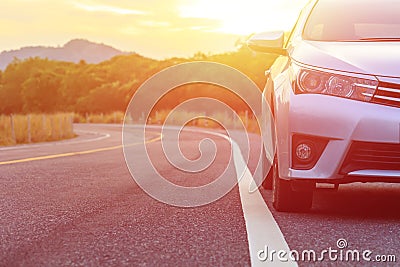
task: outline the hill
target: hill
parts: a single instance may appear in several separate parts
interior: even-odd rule
[[[75,39],[70,41],[61,47],[48,47],[40,46],[24,47],[18,50],[4,51],[0,53],[0,70],[4,70],[15,58],[22,60],[33,57],[47,58],[53,60],[72,62],[77,63],[82,60],[86,61],[88,63],[92,63],[96,64],[118,55],[131,54],[129,53],[123,52],[108,45],[95,43],[82,39]]]

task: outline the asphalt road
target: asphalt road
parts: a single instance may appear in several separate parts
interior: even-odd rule
[[[132,178],[125,163],[121,145],[121,127],[101,125],[74,125],[80,137],[61,142],[5,148],[0,148],[0,266],[245,266],[272,263],[258,261],[254,256],[265,247],[259,245],[265,236],[265,246],[272,247],[283,240],[292,251],[314,250],[319,252],[330,247],[337,248],[337,239],[346,239],[349,249],[362,251],[371,249],[372,257],[379,255],[394,255],[400,262],[400,185],[386,184],[355,184],[341,187],[337,193],[320,189],[316,194],[312,211],[306,214],[278,213],[271,208],[271,192],[260,189],[263,208],[253,209],[260,203],[245,196],[240,186],[236,186],[227,194],[216,202],[198,208],[184,208],[174,207],[157,201],[145,193]],[[146,135],[148,153],[158,171],[170,181],[181,186],[200,186],[212,182],[212,178],[225,171],[228,176],[236,179],[237,162],[229,161],[232,155],[232,146],[226,139],[199,131],[182,133],[181,147],[185,156],[193,161],[200,156],[196,143],[203,138],[213,138],[218,151],[211,167],[198,174],[186,173],[178,170],[163,157],[159,130],[153,128]],[[381,266],[394,265],[396,263],[360,262],[348,262],[337,260],[320,262],[318,265]],[[260,139],[255,136],[251,136],[250,143],[256,153]],[[255,158],[251,157],[248,167],[252,172],[255,168]],[[273,216],[264,225],[262,220],[254,223],[256,219],[267,218],[271,212]],[[317,263],[308,261],[298,261],[299,267]],[[168,133],[162,139],[168,141]],[[140,165],[141,155],[136,157]],[[275,259],[274,264],[280,263]],[[278,227],[271,227],[276,223]]]

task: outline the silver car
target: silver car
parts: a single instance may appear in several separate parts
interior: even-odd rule
[[[310,209],[316,185],[326,185],[336,190],[340,184],[356,182],[400,182],[400,0],[317,0],[309,3],[302,11],[296,24],[286,41],[284,32],[271,32],[256,34],[248,40],[248,46],[255,51],[280,54],[271,69],[266,72],[268,78],[263,94],[272,111],[275,121],[275,129],[264,122],[263,136],[265,152],[273,150],[276,143],[276,154],[272,157],[266,153],[266,160],[273,166],[267,178],[272,180],[273,204],[277,211],[304,211]],[[268,180],[263,185],[269,187]]]

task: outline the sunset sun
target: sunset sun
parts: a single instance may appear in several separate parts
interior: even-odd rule
[[[180,8],[180,15],[183,17],[190,17],[215,20],[219,22],[219,27],[209,31],[214,31],[226,34],[234,34],[243,35],[268,30],[287,30],[293,26],[299,10],[299,6],[306,2],[305,0],[291,1],[276,1],[254,0],[246,1],[246,5],[241,2],[226,0],[215,1],[211,0],[200,0],[190,5],[182,5]]]

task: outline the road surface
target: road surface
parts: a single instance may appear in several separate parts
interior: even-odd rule
[[[394,262],[377,263],[375,258],[400,261],[400,186],[393,184],[354,184],[341,187],[337,193],[321,189],[316,193],[312,212],[305,214],[275,212],[271,206],[271,191],[261,190],[249,195],[246,185],[240,184],[249,180],[256,164],[255,158],[251,157],[248,165],[249,171],[242,182],[216,202],[198,208],[184,208],[174,207],[157,201],[145,193],[134,181],[125,163],[121,142],[121,125],[78,125],[74,127],[80,136],[75,139],[52,143],[0,148],[0,266],[240,266],[282,264],[276,254],[262,262],[259,258],[265,257],[265,250],[282,249],[297,251],[316,251],[317,255],[325,249],[338,249],[337,241],[344,238],[348,245],[343,250],[371,251],[370,262],[364,260],[348,262],[338,259],[329,261],[327,253],[323,262],[313,262],[308,259],[284,263],[288,266],[328,265],[334,263],[343,266],[395,266]],[[159,130],[152,128],[146,137],[148,153],[162,174],[173,183],[183,186],[199,186],[211,182],[213,177],[225,170],[233,179],[237,179],[238,164],[242,163],[240,156],[226,138],[199,131],[181,133],[181,148],[188,158],[197,159],[199,152],[196,143],[203,138],[213,139],[218,151],[212,166],[200,174],[191,174],[180,172],[163,158]],[[252,135],[249,142],[256,152],[260,139]],[[166,142],[169,138],[167,134],[162,137]]]

